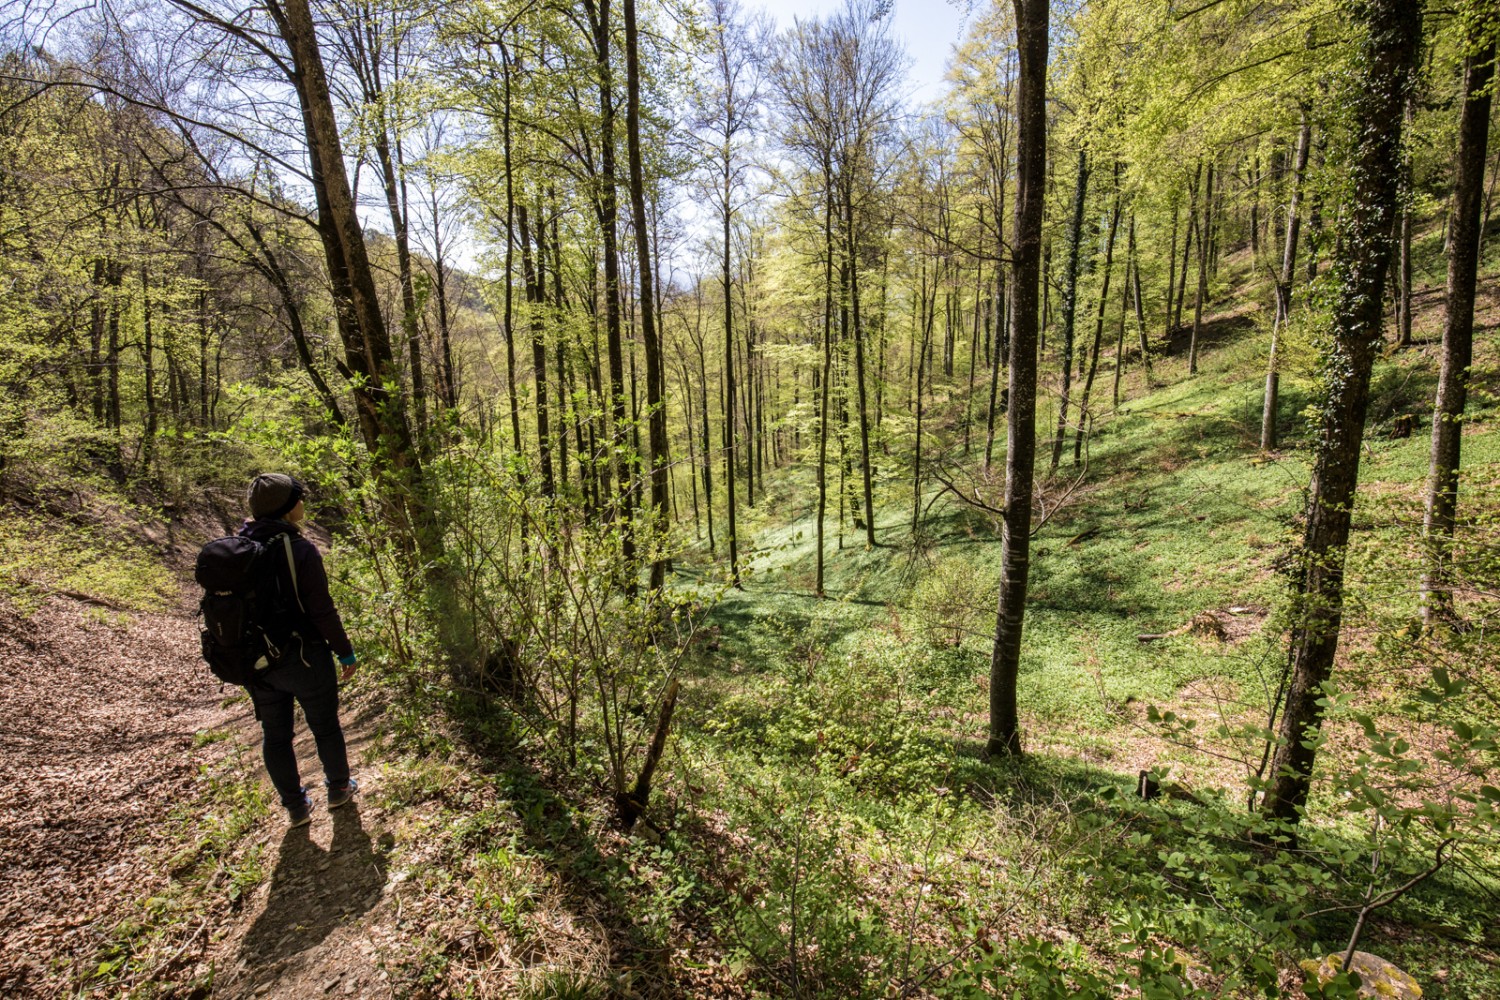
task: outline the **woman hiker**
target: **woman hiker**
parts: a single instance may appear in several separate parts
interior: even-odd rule
[[[293,745],[294,701],[301,705],[324,772],[328,809],[346,804],[359,788],[350,775],[345,742],[338,715],[340,680],[348,681],[357,670],[354,650],[330,595],[322,558],[316,546],[301,534],[306,486],[286,474],[270,473],[257,476],[246,491],[250,516],[239,534],[263,543],[276,543],[268,554],[273,560],[282,594],[290,595],[278,613],[292,618],[279,633],[292,633],[279,660],[249,689],[263,732],[263,759],[292,827],[310,823],[312,803],[301,781]],[[335,670],[334,656],[343,669]]]

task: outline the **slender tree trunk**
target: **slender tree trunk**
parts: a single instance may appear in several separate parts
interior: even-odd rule
[[[109,280],[113,291],[108,315],[107,370],[107,427],[118,432],[121,428],[120,361],[121,344],[120,335],[120,299],[119,290],[122,284],[124,265],[117,263],[112,266]]]
[[[1035,410],[1038,321],[1037,300],[1045,176],[1046,120],[1045,98],[1049,9],[1048,0],[1014,0],[1020,68],[1017,95],[1018,143],[1017,196],[1011,278],[1011,320],[1005,501],[1001,548],[1001,569],[996,630],[990,669],[990,732],[987,748],[990,755],[1019,754],[1022,748],[1017,705],[1017,684],[1028,579],[1035,449]]]
[[[1174,305],[1174,316],[1171,329],[1174,331],[1182,329],[1182,312],[1186,297],[1186,287],[1191,256],[1195,245],[1195,239],[1199,237],[1198,193],[1202,177],[1202,164],[1200,159],[1196,166],[1189,192],[1189,198],[1187,226],[1184,238],[1176,298]]]
[[[567,431],[570,397],[566,342],[561,321],[567,305],[562,282],[562,250],[558,236],[555,194],[549,187],[547,200],[551,207],[551,241],[547,240],[548,227],[542,204],[538,203],[537,235],[538,239],[538,271],[539,293],[545,272],[550,269],[544,264],[549,260],[552,279],[552,299],[547,311],[553,330],[556,382],[555,439],[552,446],[562,490],[566,491],[569,484],[569,469]],[[539,299],[544,299],[546,294],[538,294]]]
[[[1146,385],[1149,391],[1153,384],[1153,379],[1149,345],[1145,319],[1141,284],[1139,272],[1139,259],[1132,248],[1132,257],[1134,264],[1131,271],[1134,308]],[[1130,242],[1133,249],[1135,241],[1134,216],[1132,222],[1130,233]]]
[[[441,350],[441,381],[440,396],[443,407],[450,412],[456,410],[458,405],[458,389],[451,344],[451,322],[448,298],[448,270],[439,218],[439,207],[435,181],[431,206],[433,223],[434,257],[434,291],[437,303],[439,335]]]
[[[109,263],[102,257],[95,260],[93,268],[90,334],[90,350],[87,365],[87,378],[92,415],[96,424],[104,426],[106,414],[104,386],[104,343],[107,318],[110,308],[108,296],[106,292]]]
[[[209,426],[208,402],[209,398],[208,360],[211,336],[207,313],[207,292],[201,289],[198,296],[198,368],[199,384],[198,388],[199,418],[200,424],[205,427]],[[198,280],[203,282],[202,257],[198,258]]]
[[[517,204],[516,214],[522,253],[523,282],[528,306],[534,376],[538,452],[542,494],[548,497],[555,497],[556,489],[553,464],[547,379],[547,364],[545,334],[545,301],[544,276],[540,272],[540,259],[534,264],[531,247],[532,243],[528,212],[524,204]],[[543,250],[542,225],[539,219],[537,238],[538,258]]]
[[[1281,332],[1289,320],[1296,254],[1300,228],[1300,195],[1310,147],[1311,125],[1308,110],[1304,106],[1295,157],[1291,192],[1287,216],[1286,237],[1281,270],[1276,289],[1276,301],[1263,405],[1261,448],[1266,451],[1274,450],[1278,443],[1277,415],[1279,398],[1279,353]]]
[[[913,501],[911,531],[913,538],[917,535],[920,523],[922,480],[922,459],[924,406],[922,393],[924,377],[931,378],[928,366],[935,321],[937,283],[935,275],[930,302],[924,301],[923,319],[920,348],[918,354],[915,387],[915,439],[913,465]]]
[[[716,554],[716,543],[713,513],[713,497],[712,458],[709,414],[710,408],[707,386],[707,364],[701,335],[698,341],[699,365],[699,384],[701,399],[701,447],[703,459],[702,474],[710,555]]]
[[[741,274],[741,308],[745,335],[736,348],[743,348],[740,371],[742,375],[741,383],[743,387],[743,424],[747,449],[744,455],[744,464],[746,483],[746,505],[754,505],[755,463],[755,450],[758,437],[756,425],[755,370],[753,365],[755,328],[751,317],[749,300],[744,290],[750,276]]]
[[[682,394],[684,409],[684,425],[689,461],[689,479],[694,517],[694,538],[702,538],[702,523],[699,505],[696,470],[698,467],[696,449],[694,443],[694,429],[693,396],[688,366],[685,360],[680,360],[682,375]]]
[[[1060,462],[1066,437],[1075,331],[1077,284],[1088,176],[1086,152],[1081,148],[1078,153],[1078,165],[1073,204],[1073,211],[1069,229],[1069,243],[1062,289],[1062,323],[1063,345],[1061,370],[1062,376],[1056,435],[1053,442],[1050,470],[1055,472]]]
[[[634,586],[636,545],[632,526],[637,456],[630,449],[630,421],[625,386],[617,228],[615,137],[615,112],[610,48],[612,34],[610,0],[584,0],[593,34],[601,126],[600,147],[601,167],[598,194],[604,276],[605,329],[609,376],[609,409],[612,416],[612,445],[618,485],[616,496],[625,573]]]
[[[846,200],[846,220],[848,235],[848,254],[850,262],[850,294],[854,339],[860,445],[861,472],[864,510],[864,525],[867,547],[872,549],[876,546],[872,480],[873,472],[870,456],[865,351],[864,347],[865,333],[862,322],[859,286],[858,243],[854,221],[853,197]]]
[[[1121,196],[1119,188],[1119,167],[1117,162],[1114,169],[1114,180],[1116,192],[1106,243],[1105,259],[1094,334],[1088,364],[1086,377],[1079,402],[1077,427],[1075,434],[1073,460],[1075,466],[1080,465],[1084,438],[1091,420],[1091,415],[1088,410],[1092,386],[1096,376],[1112,274],[1113,255],[1121,212]]]
[[[966,457],[970,451],[970,443],[973,412],[973,399],[978,363],[978,348],[983,332],[982,327],[983,267],[981,262],[976,263],[976,277],[968,383],[968,388],[965,400],[963,453]],[[983,208],[981,204],[981,230],[983,227]]]
[[[1411,215],[1411,200],[1409,191],[1403,196],[1400,220],[1397,322],[1397,346],[1402,349],[1412,345],[1412,285],[1413,275],[1411,251],[1412,234]],[[1416,97],[1414,93],[1408,95],[1404,111],[1404,126],[1410,130],[1415,113]],[[1412,167],[1409,157],[1403,157],[1404,186],[1410,188]]]
[[[1166,290],[1166,303],[1164,339],[1170,339],[1173,328],[1173,312],[1177,265],[1177,244],[1179,228],[1179,209],[1174,200],[1173,211],[1172,233],[1169,249],[1169,272]]]
[[[374,146],[381,171],[381,179],[396,246],[402,310],[402,333],[407,345],[412,407],[419,441],[426,438],[426,390],[407,222],[405,180],[398,176],[396,158],[393,154],[382,107],[376,127]]]
[[[1042,303],[1040,313],[1039,342],[1039,352],[1044,354],[1046,350],[1046,332],[1052,321],[1050,294],[1052,284],[1050,278],[1051,272],[1052,250],[1050,241],[1043,247],[1043,256],[1039,278]]]
[[[1135,221],[1132,213],[1128,230],[1126,261],[1121,286],[1121,308],[1115,348],[1112,396],[1112,407],[1117,410],[1120,402],[1120,388],[1126,353],[1124,345],[1125,330],[1128,318],[1131,293],[1131,276],[1136,265],[1135,254]]]
[[[1403,104],[1422,37],[1422,6],[1402,0],[1370,0],[1356,9],[1366,28],[1358,63],[1362,78],[1349,90],[1356,143],[1351,151],[1350,190],[1360,193],[1342,214],[1334,266],[1338,292],[1332,314],[1332,341],[1325,364],[1326,382],[1301,555],[1302,577],[1289,651],[1291,672],[1272,769],[1273,783],[1262,806],[1268,818],[1298,822],[1306,803],[1322,719],[1322,686],[1331,674],[1342,618],[1344,561],[1357,482],[1372,365],[1382,340],[1382,305],[1401,181],[1400,159]]]
[[[986,470],[991,467],[993,446],[999,405],[1000,364],[1003,347],[998,332],[1001,325],[1008,321],[1006,304],[1008,300],[1004,286],[1005,274],[997,267],[996,278],[997,284],[1001,285],[998,299],[995,304],[995,314],[994,321],[997,331],[996,341],[991,359],[991,388],[987,420],[984,466]]]
[[[143,264],[140,269],[140,280],[142,295],[143,321],[143,343],[142,347],[144,394],[146,418],[142,446],[144,468],[149,471],[154,460],[155,440],[158,428],[158,409],[155,384],[156,379],[154,331],[148,267]]]
[[[1467,58],[1450,226],[1451,237],[1447,289],[1447,312],[1443,335],[1441,368],[1434,409],[1431,458],[1424,525],[1429,561],[1423,584],[1423,617],[1428,623],[1453,617],[1449,548],[1455,527],[1463,418],[1470,374],[1476,278],[1482,235],[1480,208],[1492,99],[1490,86],[1494,73],[1496,45],[1492,39]]]
[[[639,262],[639,293],[643,346],[646,357],[646,389],[648,412],[649,473],[653,536],[665,531],[670,519],[667,475],[669,458],[661,353],[655,311],[656,306],[644,192],[644,181],[640,147],[640,73],[635,0],[623,0],[627,65],[627,142],[631,197]],[[658,555],[650,565],[650,587],[658,591],[665,583],[666,559]],[[731,530],[731,556],[735,559],[733,535]],[[655,546],[660,551],[665,545],[658,539]],[[738,581],[737,562],[734,575]]]
[[[1306,240],[1307,257],[1306,280],[1310,285],[1317,279],[1321,253],[1323,229],[1322,206],[1323,199],[1321,187],[1314,186],[1309,201]],[[1319,137],[1315,144],[1319,169],[1325,164],[1326,135],[1319,132]]]
[[[522,454],[522,444],[516,371],[513,298],[515,237],[514,233],[515,211],[513,152],[511,129],[512,103],[510,63],[507,50],[502,46],[502,76],[503,97],[502,120],[502,151],[505,175],[506,230],[505,274],[503,317],[506,342],[507,387],[514,453]]]
[[[815,592],[818,597],[824,597],[824,549],[827,490],[826,462],[828,437],[830,385],[832,367],[833,253],[832,221],[833,199],[831,164],[825,159],[823,172],[825,205],[824,220],[824,304],[822,376],[820,389],[818,462],[817,467],[817,551]]]
[[[1198,271],[1197,292],[1195,298],[1194,315],[1189,347],[1189,374],[1197,374],[1197,360],[1198,340],[1202,324],[1202,315],[1208,292],[1209,265],[1211,252],[1215,165],[1211,160],[1208,165],[1203,202],[1204,213],[1199,235],[1198,248]]]
[[[1262,171],[1260,159],[1258,155],[1253,158],[1252,166],[1249,171],[1251,189],[1253,193],[1249,214],[1249,231],[1251,246],[1251,261],[1257,260],[1260,253],[1260,216]]]

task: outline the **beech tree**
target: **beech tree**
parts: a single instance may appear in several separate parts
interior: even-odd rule
[[[1433,416],[1431,456],[1425,508],[1424,531],[1429,548],[1429,567],[1423,579],[1422,617],[1430,623],[1453,618],[1454,612],[1449,584],[1449,546],[1455,529],[1463,422],[1471,373],[1476,278],[1482,234],[1481,205],[1490,121],[1496,50],[1496,10],[1489,4],[1480,4],[1466,11],[1464,79],[1448,236],[1447,296],[1440,371]]]
[[[726,526],[731,578],[737,586],[741,582],[736,519],[736,492],[737,436],[734,432],[738,390],[735,377],[735,355],[733,223],[744,202],[743,188],[751,165],[744,149],[753,134],[761,109],[761,78],[756,52],[769,41],[770,32],[763,21],[747,22],[734,0],[712,0],[708,8],[710,36],[704,88],[695,95],[695,127],[702,131],[705,159],[714,173],[706,188],[719,215],[723,309]],[[711,505],[710,479],[704,481]]]
[[[1349,168],[1350,202],[1341,216],[1333,266],[1336,291],[1319,408],[1319,427],[1302,546],[1295,622],[1290,639],[1290,673],[1272,766],[1272,782],[1261,805],[1265,815],[1296,823],[1305,807],[1323,714],[1321,689],[1331,674],[1342,618],[1344,562],[1360,462],[1373,361],[1382,341],[1382,300],[1393,247],[1394,224],[1399,206],[1401,122],[1416,55],[1422,43],[1422,6],[1397,0],[1363,0],[1351,8],[1362,34],[1358,54],[1358,75],[1347,94],[1354,137]]]
[[[1035,446],[1036,351],[1039,322],[1038,305],[1046,146],[1046,77],[1050,5],[1044,0],[1015,0],[1016,47],[1020,62],[1017,83],[1017,189],[1010,289],[1011,312],[1006,467],[999,595],[995,638],[991,655],[988,753],[1017,755],[1022,749],[1017,702],[1017,684],[1029,573]]]

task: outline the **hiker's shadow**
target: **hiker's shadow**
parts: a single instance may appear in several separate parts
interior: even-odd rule
[[[265,907],[244,936],[240,954],[252,967],[289,957],[319,944],[330,932],[371,909],[380,898],[386,879],[386,845],[377,848],[363,827],[357,800],[331,812],[334,833],[327,851],[311,840],[308,825],[289,829],[283,839]]]

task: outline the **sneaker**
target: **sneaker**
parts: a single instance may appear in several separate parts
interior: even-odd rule
[[[304,791],[302,802],[286,807],[288,818],[289,828],[295,828],[309,824],[311,820],[312,803]]]
[[[334,809],[348,802],[358,790],[358,782],[350,778],[345,786],[338,788],[331,787],[328,789],[327,804],[328,809]]]

